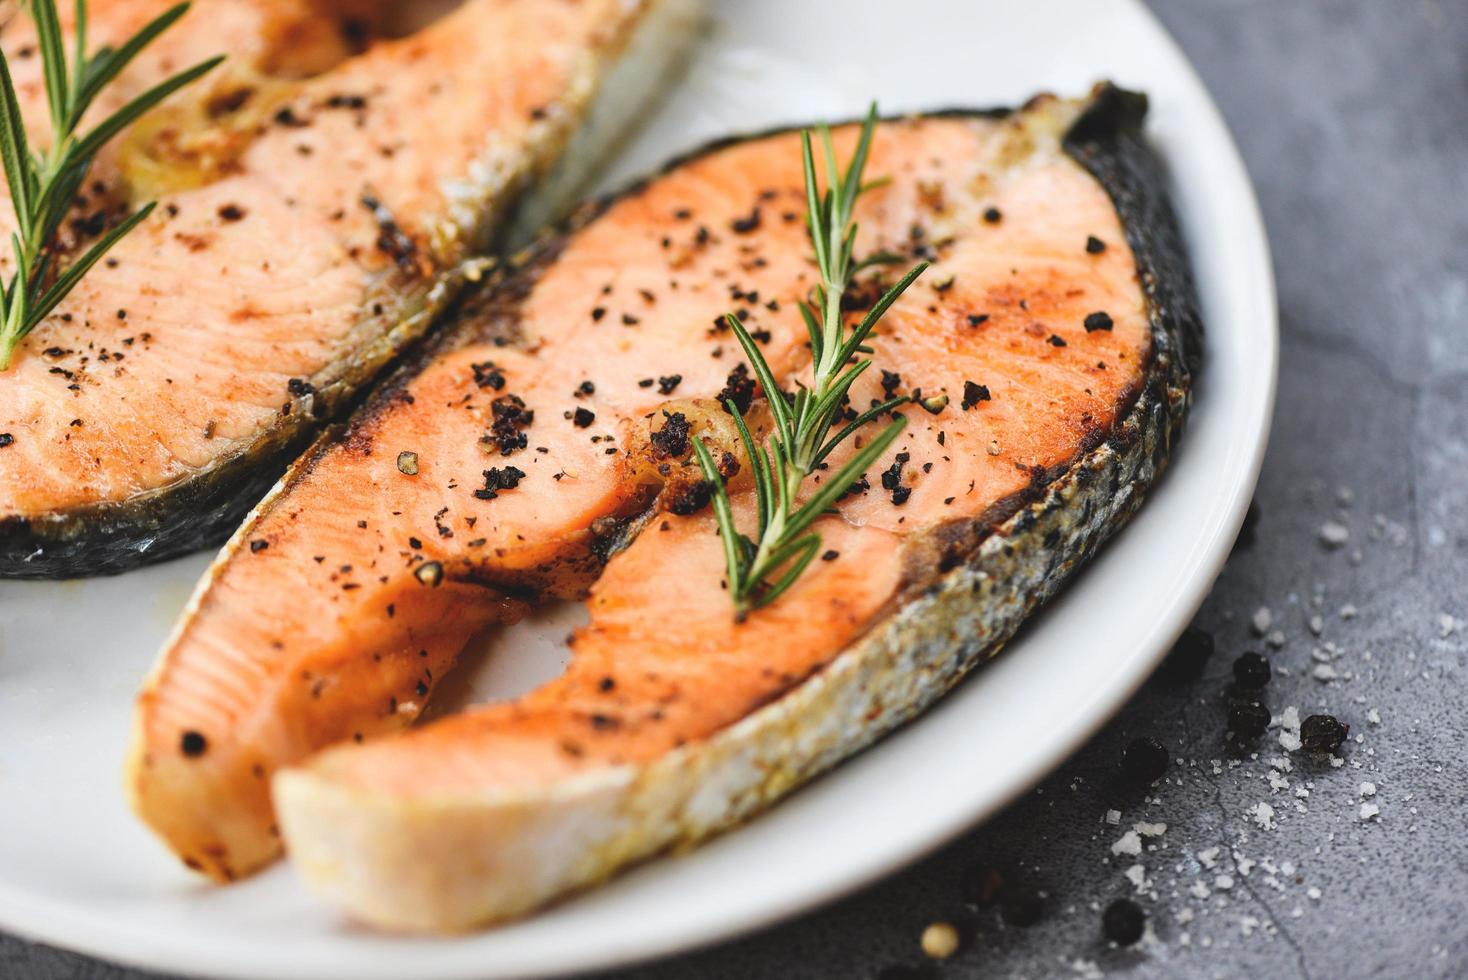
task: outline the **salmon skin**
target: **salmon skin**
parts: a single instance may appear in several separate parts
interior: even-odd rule
[[[179,68],[229,47],[225,65],[124,132],[98,159],[65,247],[76,250],[131,208],[155,198],[160,206],[16,350],[13,366],[0,375],[0,577],[49,578],[113,573],[218,543],[328,421],[345,413],[363,387],[425,332],[475,265],[472,259],[521,225],[570,204],[577,181],[629,124],[691,36],[699,0],[587,0],[578,4],[515,0],[467,0],[443,18],[403,38],[378,31],[397,5],[375,0],[323,4],[309,0],[223,0],[197,5],[103,95],[108,108]],[[15,68],[23,110],[38,132],[45,131],[45,94],[30,24],[11,3],[0,41]],[[114,0],[93,6],[92,43],[118,42],[169,5],[165,0]],[[14,220],[0,204],[0,232]]]
[[[1141,136],[1145,97],[1103,85],[1081,100],[1038,97],[1016,112],[956,112],[887,120],[876,129],[868,175],[890,179],[859,202],[860,248],[933,263],[871,337],[873,368],[853,387],[852,411],[907,392],[905,432],[818,525],[825,553],[786,594],[739,624],[722,583],[722,551],[689,441],[705,437],[726,471],[741,527],[751,520],[747,469],[717,395],[747,404],[758,428],[763,410],[720,314],[738,308],[778,377],[793,386],[810,367],[798,310],[815,276],[805,235],[799,141],[792,130],[724,142],[592,207],[496,272],[459,309],[453,326],[397,371],[345,427],[324,435],[251,515],[204,578],[139,698],[127,780],[137,812],[188,865],[224,881],[258,868],[285,846],[310,887],[357,918],[396,931],[456,931],[521,913],[649,855],[733,825],[919,712],[1002,644],[1141,504],[1184,424],[1202,336],[1185,255],[1158,167]],[[525,696],[410,728],[471,635],[549,596],[587,596],[590,623],[573,633],[567,673]],[[855,317],[880,294],[886,271],[865,273],[846,297]],[[850,153],[857,126],[836,129],[839,152]]]

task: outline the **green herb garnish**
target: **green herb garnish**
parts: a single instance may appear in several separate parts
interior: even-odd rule
[[[861,182],[876,122],[875,104],[865,121],[855,152],[844,173],[840,172],[829,126],[817,128],[823,146],[827,188],[823,195],[819,189],[810,131],[802,134],[808,229],[821,281],[800,309],[809,334],[814,367],[811,386],[799,385],[791,400],[780,388],[764,356],[736,314],[725,316],[760,382],[774,425],[763,446],[757,445],[735,403],[726,400],[753,470],[759,528],[753,540],[736,529],[724,482],[706,445],[698,438],[693,445],[706,480],[713,487],[713,504],[725,552],[729,589],[738,619],[774,601],[797,580],[820,550],[821,537],[808,529],[892,443],[906,423],[899,415],[800,504],[797,499],[803,483],[840,444],[872,420],[909,400],[899,396],[862,412],[832,436],[829,431],[843,415],[850,387],[873,362],[853,358],[872,351],[864,342],[889,307],[927,267],[920,263],[885,293],[851,332],[846,330],[840,303],[855,275],[869,265],[890,264],[895,258],[884,253],[859,261],[853,255],[858,228],[851,218],[855,202],[872,185]]]
[[[155,85],[80,136],[77,130],[94,99],[141,51],[188,11],[189,3],[181,3],[154,19],[118,49],[106,46],[87,56],[87,2],[76,0],[74,60],[69,65],[55,0],[32,0],[28,5],[36,24],[52,130],[52,143],[44,152],[33,152],[25,130],[8,62],[0,53],[0,151],[17,226],[11,237],[16,268],[0,284],[0,372],[8,368],[15,346],[56,307],[105,253],[149,215],[155,205],[149,203],[106,233],[75,261],[60,269],[54,239],[63,219],[70,210],[98,152],[112,138],[168,96],[214,68],[224,57],[212,58]]]

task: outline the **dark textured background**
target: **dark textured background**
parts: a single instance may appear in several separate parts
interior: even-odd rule
[[[1195,681],[1155,678],[1101,734],[1034,792],[928,860],[845,901],[753,937],[627,975],[640,978],[860,977],[923,960],[917,940],[926,923],[945,916],[960,923],[970,942],[933,974],[952,978],[1123,975],[1130,977],[1468,977],[1468,752],[1464,745],[1468,619],[1468,152],[1468,0],[1152,0],[1154,7],[1197,65],[1237,136],[1261,197],[1278,273],[1283,338],[1278,414],[1260,489],[1257,529],[1238,550],[1197,621],[1217,639],[1218,651]],[[1283,755],[1273,728],[1252,757],[1225,749],[1226,684],[1233,657],[1246,648],[1267,649],[1277,673],[1265,697],[1272,710],[1331,711],[1352,726],[1342,766],[1308,762],[1300,752],[1271,788],[1269,759]],[[0,936],[0,977],[144,980],[143,975]],[[994,909],[966,909],[959,884],[964,868],[995,865],[1014,890],[1043,892],[1044,916],[1028,929],[1008,925]],[[1146,870],[1141,903],[1155,934],[1133,950],[1109,949],[1100,937],[1100,907],[1135,890],[1122,871],[1135,862]],[[1116,764],[1123,745],[1141,734],[1156,737],[1173,753],[1172,773],[1143,800],[1115,791]],[[1153,852],[1112,857],[1111,846],[1138,819],[1168,824]],[[1272,610],[1277,649],[1253,634],[1251,620],[1261,606]],[[1319,537],[1327,520],[1349,528],[1349,542],[1331,549]],[[1362,782],[1374,782],[1379,816],[1360,819]],[[1273,829],[1260,828],[1248,810],[1262,800],[1276,812]],[[1112,806],[1122,811],[1119,827],[1103,822]],[[1317,665],[1336,671],[1334,681],[1314,678]],[[1218,847],[1211,870],[1196,855]]]

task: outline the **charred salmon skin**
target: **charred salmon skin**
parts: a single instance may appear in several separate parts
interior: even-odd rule
[[[864,247],[933,263],[881,322],[853,407],[921,391],[902,436],[821,522],[823,558],[773,604],[736,623],[724,584],[722,550],[689,440],[722,446],[735,504],[747,522],[750,493],[719,395],[749,405],[755,386],[719,315],[737,308],[783,383],[794,386],[811,365],[797,308],[813,284],[796,132],[723,142],[578,215],[493,275],[430,346],[398,370],[344,428],[325,434],[246,520],[201,584],[139,698],[128,782],[137,812],[187,864],[223,880],[252,870],[285,845],[309,886],[361,919],[393,930],[453,931],[523,912],[674,844],[697,840],[753,813],[923,709],[1002,643],[1141,503],[1184,423],[1201,333],[1180,238],[1141,130],[1145,98],[1104,85],[1080,101],[1039,97],[1017,112],[953,113],[888,120],[877,127],[868,174],[888,180],[858,203]],[[589,623],[573,633],[568,671],[526,696],[411,728],[470,636],[486,624],[512,621],[536,600],[588,590]],[[865,274],[845,298],[855,316],[880,293],[882,270]],[[836,129],[838,151],[849,154],[857,126]]]
[[[697,0],[469,0],[407,37],[385,34],[395,3],[223,0],[196,6],[106,94],[116,102],[227,45],[226,65],[122,133],[98,160],[71,228],[77,250],[136,205],[155,198],[160,205],[16,351],[11,369],[0,373],[0,577],[62,577],[116,572],[222,540],[327,420],[427,328],[462,277],[463,262],[510,232],[518,212],[533,221],[565,201],[601,144],[622,131],[691,31]],[[45,92],[29,21],[10,3],[0,42],[13,65],[27,116],[44,132]],[[99,5],[90,33],[96,45],[126,36],[168,5],[162,0],[116,0]]]

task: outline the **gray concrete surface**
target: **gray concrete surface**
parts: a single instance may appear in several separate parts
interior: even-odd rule
[[[1198,65],[1233,127],[1257,184],[1276,256],[1283,327],[1281,385],[1275,432],[1258,496],[1259,517],[1252,543],[1239,548],[1197,621],[1217,639],[1218,651],[1195,681],[1155,678],[1101,734],[1034,792],[928,860],[829,908],[746,939],[624,975],[647,980],[873,976],[892,965],[924,963],[917,940],[926,923],[949,916],[969,938],[966,948],[931,974],[954,978],[1045,976],[1411,978],[1468,976],[1468,756],[1464,744],[1468,629],[1468,391],[1468,1],[1451,0],[1154,0],[1155,8]],[[1267,650],[1277,672],[1265,695],[1269,708],[1333,712],[1352,727],[1340,768],[1294,755],[1290,772],[1269,764],[1283,753],[1274,728],[1253,754],[1231,755],[1225,747],[1226,688],[1232,659],[1246,648]],[[963,868],[996,865],[1016,887],[1044,891],[1044,916],[1029,929],[1007,925],[994,910],[966,910],[958,886]],[[0,936],[0,977],[145,980],[140,974]],[[1116,760],[1128,741],[1143,734],[1161,740],[1174,757],[1171,774],[1142,800],[1115,791]],[[1135,896],[1149,916],[1152,936],[1130,951],[1107,947],[1100,935],[1100,907],[1120,896]],[[1134,857],[1123,834],[1139,821],[1167,826]],[[1319,539],[1327,520],[1347,527],[1350,541],[1331,549]],[[1271,609],[1277,649],[1250,624],[1259,608]],[[1140,895],[1124,870],[1136,863],[1146,877]],[[1380,810],[1362,820],[1363,801]]]

